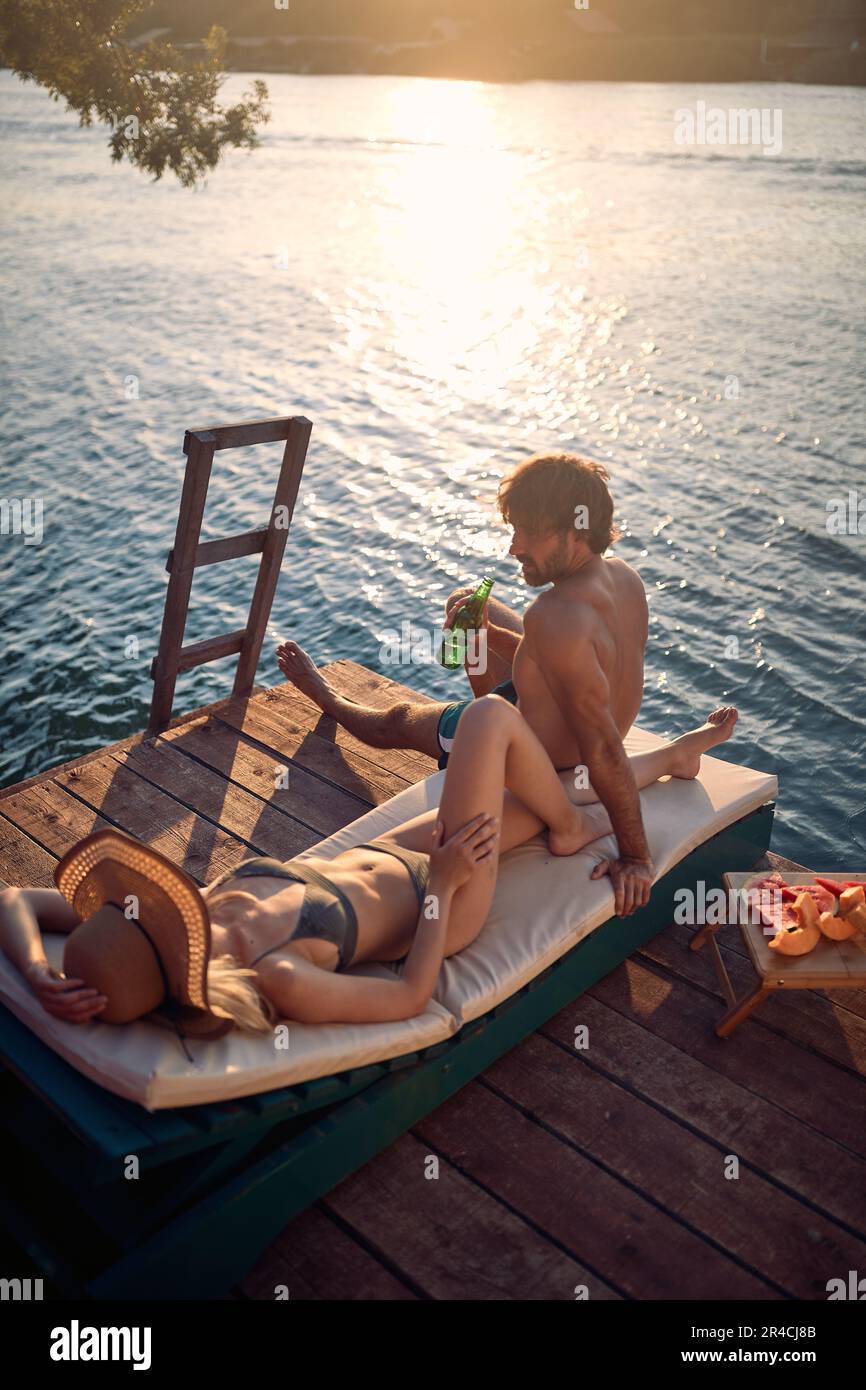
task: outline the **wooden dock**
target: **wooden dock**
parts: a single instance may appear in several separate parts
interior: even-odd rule
[[[826,1280],[866,1269],[866,992],[800,993],[770,999],[727,1041],[712,1033],[723,1006],[708,954],[687,950],[691,928],[671,926],[286,1228],[234,1292],[236,1298],[273,1299],[280,1285],[295,1299],[571,1299],[583,1283],[608,1299],[826,1299]],[[435,762],[417,753],[371,749],[349,736],[289,685],[200,709],[151,740],[139,734],[0,792],[0,878],[12,884],[50,886],[54,862],[72,843],[109,824],[156,846],[202,883],[254,853],[289,858],[435,770]],[[342,694],[375,705],[408,694],[405,688],[347,660],[325,669]],[[722,952],[735,989],[745,991],[753,977],[736,928],[721,932]],[[589,1028],[589,1048],[575,1051],[574,1031],[582,1023]],[[275,787],[275,770],[289,768],[288,785]],[[739,1162],[739,1177],[730,1178],[731,1156]],[[425,1176],[438,1159],[438,1179]]]

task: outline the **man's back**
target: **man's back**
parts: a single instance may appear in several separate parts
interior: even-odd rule
[[[610,713],[622,737],[636,720],[642,699],[644,654],[648,628],[648,609],[643,584],[637,572],[617,557],[596,557],[571,576],[538,596],[524,617],[525,634],[514,656],[513,677],[519,700],[519,708],[559,769],[575,767],[583,761],[579,746],[544,678],[546,642],[567,643],[590,639],[610,690]],[[545,617],[542,625],[532,623],[533,611]]]

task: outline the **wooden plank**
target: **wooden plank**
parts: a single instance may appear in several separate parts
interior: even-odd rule
[[[831,1000],[828,993],[797,989],[790,991],[784,989],[770,993],[755,1019],[792,1041],[866,1076],[866,1028],[864,990],[837,991],[838,1003]],[[688,948],[694,930],[686,926],[674,925],[645,946],[641,955],[674,976],[717,998],[722,999],[715,973],[711,968],[708,950],[696,954]],[[729,946],[729,938],[738,933],[729,927],[716,934],[716,940],[738,998],[743,998],[756,985],[756,976],[749,962]]]
[[[661,1017],[681,1014],[689,992],[677,985],[673,1006],[670,987],[650,995],[637,978],[630,960],[544,1025],[542,1033],[572,1051],[575,1026],[585,1024],[589,1030],[589,1049],[583,1056],[594,1069],[616,1077],[619,1083],[724,1150],[776,1185],[794,1193],[820,1211],[863,1234],[866,1166],[861,1158],[841,1147],[839,1127],[831,1123],[822,1134],[775,1103],[772,1077],[764,1078],[759,1058],[735,1057],[747,1029],[725,1042],[711,1032],[718,1006],[708,1004],[701,1028],[709,1047],[692,1046],[681,1034],[672,1042],[660,1026]],[[793,1076],[799,1059],[789,1044],[783,1046]],[[734,1056],[733,1077],[719,1069],[725,1056]]]
[[[424,1177],[431,1148],[408,1133],[325,1197],[323,1204],[429,1298],[456,1300],[574,1300],[576,1285],[586,1285],[592,1301],[618,1299],[620,1293],[595,1272],[480,1188],[449,1162],[441,1162],[438,1180]]]
[[[267,526],[253,529],[230,537],[201,542],[197,546],[193,561],[194,568],[201,568],[213,564],[262,552],[268,533]],[[174,549],[170,548],[166,562],[166,572],[171,573],[174,563]]]
[[[691,1229],[608,1169],[596,1164],[581,1148],[539,1124],[534,1104],[530,1117],[491,1089],[476,1083],[466,1088],[414,1128],[426,1151],[439,1153],[486,1192],[492,1191],[534,1229],[542,1232],[627,1297],[639,1299],[767,1299],[779,1296],[769,1283],[705,1241]],[[447,1191],[443,1183],[429,1183],[442,1192],[435,1206],[439,1224],[449,1220],[442,1208]],[[382,1218],[395,1226],[397,1239],[403,1236],[399,1212],[385,1207]],[[412,1172],[404,1172],[404,1184],[413,1190]],[[392,1250],[392,1258],[402,1265],[400,1255]]]
[[[196,440],[205,445],[213,444],[215,450],[258,444],[285,441],[293,425],[312,426],[305,416],[294,416],[241,422],[199,430],[186,431],[184,441],[185,454]]]
[[[533,1035],[487,1069],[482,1082],[607,1172],[644,1194],[657,1207],[713,1243],[708,1259],[721,1248],[759,1276],[798,1299],[826,1298],[826,1280],[834,1268],[865,1267],[865,1243],[743,1163],[736,1181],[725,1178],[725,1146],[710,1142],[630,1089],[625,1079],[594,1069],[594,1032],[592,1028],[587,1052],[563,1047],[542,1034]],[[446,1125],[452,1143],[458,1143],[460,1126],[467,1136],[491,1132],[482,1108],[470,1104],[455,1112],[453,1101],[424,1123],[423,1136],[441,1148],[441,1128]],[[672,1276],[682,1298],[704,1297],[694,1286],[688,1259]],[[529,1217],[517,1193],[502,1188],[493,1172],[485,1179]],[[671,1280],[665,1272],[644,1297],[664,1297]],[[574,1024],[575,1008],[568,1008],[562,1021],[566,1032]],[[609,1272],[602,1249],[599,1270]],[[665,1236],[663,1251],[671,1250]],[[700,1256],[694,1269],[703,1268]]]
[[[113,759],[106,759],[90,764],[77,775],[60,778],[60,783],[117,827],[158,849],[189,872],[197,881],[205,883],[251,856],[250,847],[234,835],[200,817],[186,806]]]
[[[326,1212],[317,1206],[304,1212],[278,1237],[239,1285],[239,1289],[247,1298],[274,1301],[278,1286],[287,1287],[290,1300],[320,1300],[409,1301],[418,1296],[377,1259],[374,1254],[336,1224]]]
[[[0,789],[0,801],[9,796],[43,782],[50,781],[62,771],[69,771],[89,762],[137,745],[150,739],[154,735],[144,732],[129,736],[104,747],[97,748],[45,770],[19,782]],[[170,730],[178,728],[193,720],[207,717],[231,705],[233,701],[229,698],[220,700],[201,707],[189,713],[173,718],[168,726]],[[259,693],[264,693],[264,687],[256,687],[252,698]],[[241,707],[246,704],[246,700],[238,702]]]
[[[267,751],[245,738],[235,729],[217,719],[208,718],[184,726],[182,730],[166,732],[160,739],[199,764],[210,768],[264,801],[274,810],[302,821],[314,828],[320,837],[326,837],[370,810],[369,803],[318,777],[296,764],[289,765],[273,750]],[[284,785],[275,786],[278,775],[284,771]]]
[[[859,1155],[866,1156],[866,1127],[863,1123],[864,1088],[862,1079],[841,1070],[825,1059],[760,1026],[759,1015],[733,1038],[723,1042],[714,1035],[713,1027],[719,1016],[716,1003],[698,990],[676,986],[676,1009],[669,1006],[673,983],[635,959],[630,961],[615,981],[611,976],[594,986],[593,997],[618,1009],[626,1001],[647,1029],[679,1047],[695,1059],[707,1061],[716,1072],[741,1084],[747,1077],[750,1085],[780,1108],[823,1134],[829,1134]]]
[[[3,884],[18,887],[54,887],[53,872],[56,857],[49,853],[5,817],[0,814],[0,888]]]
[[[269,526],[247,620],[245,637],[238,663],[233,689],[234,696],[248,695],[253,687],[265,631],[271,609],[304,465],[312,426],[308,420],[294,419],[290,424],[270,518]],[[281,516],[284,511],[286,515],[285,525]]]
[[[3,815],[49,854],[59,858],[69,847],[95,830],[107,827],[111,823],[53,782],[49,781],[29,787],[7,798],[3,804]]]
[[[436,761],[412,750],[380,748],[362,741],[331,717],[326,715],[288,683],[269,690],[266,697],[257,697],[257,702],[266,706],[271,716],[284,717],[297,727],[307,729],[341,749],[348,750],[373,763],[377,768],[393,772],[408,782],[420,780],[437,770]]]
[[[401,776],[379,768],[375,762],[356,754],[345,744],[331,742],[275,710],[259,695],[241,710],[234,708],[226,711],[224,722],[276,755],[285,763],[296,764],[342,788],[370,806],[383,803],[411,784]]]
[[[188,450],[186,437],[185,450],[188,454],[173,551],[173,561],[166,597],[154,678],[154,685],[148,727],[148,732],[156,732],[166,727],[171,717],[180,652],[183,641],[194,570],[193,564],[199,540],[215,445],[191,439]]]
[[[65,850],[92,831],[112,825],[160,850],[202,884],[251,855],[248,846],[190,813],[187,809],[111,759],[96,760],[61,777],[61,781],[39,784],[5,800],[2,813],[48,852],[60,856]]]
[[[179,752],[173,744],[160,742],[142,745],[119,756],[118,760],[151,784],[248,846],[249,851],[286,860],[315,844],[320,838],[311,827],[274,810],[236,785]]]

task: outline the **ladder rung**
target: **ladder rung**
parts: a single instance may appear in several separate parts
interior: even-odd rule
[[[179,654],[178,668],[181,672],[207,662],[240,652],[246,637],[246,628],[222,636],[209,639],[182,647]]]
[[[252,554],[262,553],[269,533],[269,528],[265,526],[227,538],[198,543],[192,566],[196,568]],[[174,557],[174,546],[169,550],[165,568],[168,573],[172,573]]]
[[[309,425],[309,421],[302,416],[249,421],[201,430],[193,430],[185,432],[184,453],[189,454],[189,441],[194,438],[202,444],[213,445],[214,450],[287,440],[293,424]]]

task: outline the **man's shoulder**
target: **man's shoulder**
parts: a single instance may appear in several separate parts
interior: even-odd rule
[[[629,585],[645,594],[645,587],[639,571],[617,555],[604,556],[604,562],[609,568],[609,573],[615,575],[621,582]]]
[[[543,641],[549,637],[561,641],[565,634],[573,641],[591,634],[597,619],[595,608],[589,597],[585,599],[578,593],[564,593],[552,587],[540,594],[524,613],[524,632],[532,640]]]

